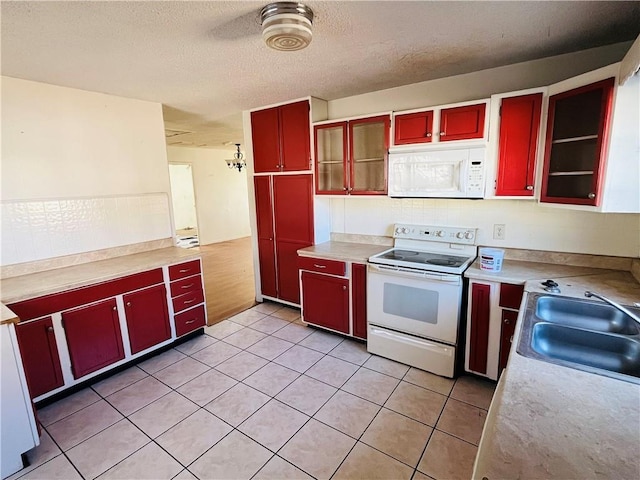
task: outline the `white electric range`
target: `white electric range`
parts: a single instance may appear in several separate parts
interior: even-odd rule
[[[463,285],[462,275],[477,256],[476,238],[478,229],[437,226],[397,224],[394,227],[394,247],[368,259],[367,280],[368,351],[442,376],[453,377],[455,373],[456,350],[458,346]]]

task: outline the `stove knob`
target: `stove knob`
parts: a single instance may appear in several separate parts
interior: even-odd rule
[[[406,234],[409,233],[409,229],[407,228],[403,228],[402,231],[402,233]]]
[[[465,233],[464,237],[467,239],[472,239],[474,236],[473,232],[469,231]]]
[[[460,239],[464,238],[464,234],[462,232],[458,232],[456,235],[456,238]]]
[[[395,234],[396,233],[398,234],[402,232],[402,228],[401,227],[397,227],[395,230]]]
[[[439,230],[441,231],[437,231],[436,234],[436,236],[440,237],[444,237],[444,235],[445,235],[443,231]]]

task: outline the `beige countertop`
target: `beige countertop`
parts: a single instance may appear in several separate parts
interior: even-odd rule
[[[389,249],[389,246],[348,242],[341,242],[331,241],[298,250],[298,255],[302,256],[344,261],[348,261],[362,263],[366,263],[369,257],[376,254]]]
[[[20,319],[15,315],[16,314],[3,304],[0,303],[0,325],[4,324],[13,323],[17,323]]]
[[[9,304],[24,300],[114,279],[122,276],[129,275],[170,264],[191,260],[200,256],[199,250],[174,247],[169,247],[146,252],[123,256],[25,275],[0,280],[0,301],[5,304]],[[4,321],[4,307],[1,314]]]
[[[507,367],[502,376],[491,406],[478,452],[473,478],[491,480],[508,478],[531,479],[555,478],[562,479],[640,479],[640,385],[521,356],[517,350],[524,314],[523,310],[519,317]],[[583,297],[585,290],[593,290],[621,303],[632,305],[640,300],[640,285],[629,272],[604,270],[588,273],[575,270],[576,276],[570,276],[570,269],[583,267],[550,266],[550,275],[539,275],[542,270],[531,264],[531,280],[525,283],[525,292],[543,292],[539,279],[555,278],[563,296]],[[525,278],[528,261],[512,265],[510,260],[503,269],[506,279]]]

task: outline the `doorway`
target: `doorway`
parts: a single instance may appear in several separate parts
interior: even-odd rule
[[[192,169],[192,165],[187,163],[183,164],[169,163],[169,171],[174,218],[176,233],[177,246],[184,248],[191,248],[199,245],[196,204]]]

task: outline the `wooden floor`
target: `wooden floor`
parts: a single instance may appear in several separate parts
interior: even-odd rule
[[[249,237],[197,247],[202,255],[203,272],[208,319],[208,324],[211,325],[242,311],[256,304],[252,250],[250,236]]]

